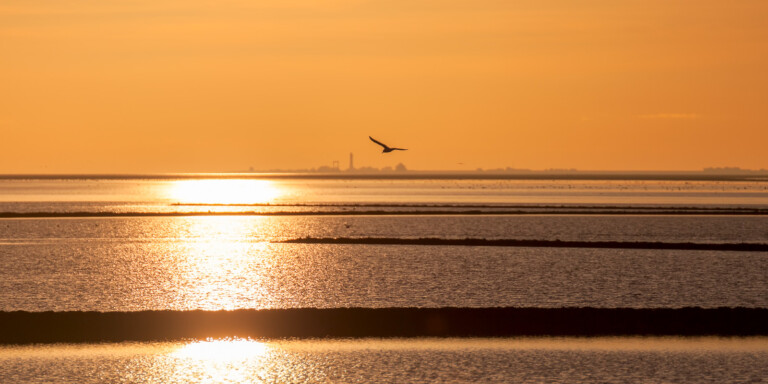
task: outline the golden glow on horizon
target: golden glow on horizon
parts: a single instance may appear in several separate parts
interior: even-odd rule
[[[267,180],[210,179],[212,180],[184,180],[174,181],[168,192],[170,199],[177,203],[184,204],[265,204],[270,202],[281,195],[281,190],[275,186],[274,182]]]

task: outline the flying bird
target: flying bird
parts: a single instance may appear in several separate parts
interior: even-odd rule
[[[369,135],[369,139],[375,143],[383,147],[382,153],[387,153],[391,152],[395,150],[408,150],[403,148],[390,147],[376,140],[370,136]]]

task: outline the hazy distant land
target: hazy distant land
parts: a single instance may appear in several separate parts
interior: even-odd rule
[[[518,180],[669,180],[696,181],[768,181],[768,169],[751,170],[734,167],[715,167],[698,170],[665,171],[647,170],[599,170],[553,169],[537,170],[510,168],[463,170],[409,170],[400,163],[396,168],[389,167],[379,168],[367,167],[348,169],[324,166],[307,169],[274,169],[211,173],[134,173],[100,174],[79,173],[45,174],[0,174],[0,179],[177,179],[202,179],[211,178],[215,179],[236,178],[269,179],[399,179],[433,179]]]

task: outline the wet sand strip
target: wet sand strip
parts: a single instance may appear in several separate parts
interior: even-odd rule
[[[234,337],[253,338],[350,338],[373,337],[499,337],[522,336],[612,336],[635,335],[661,336],[666,335],[689,336],[747,336],[768,335],[768,308],[683,308],[679,309],[583,308],[508,308],[435,308],[431,309],[403,308],[273,309],[267,310],[202,311],[82,312],[0,312],[0,343],[9,344],[71,342],[129,341],[168,340]]]
[[[577,241],[543,240],[499,239],[467,238],[463,239],[419,238],[415,239],[405,238],[316,238],[306,237],[281,241],[281,243],[320,244],[346,244],[369,245],[417,245],[440,246],[485,246],[508,247],[538,247],[561,248],[597,248],[630,249],[673,250],[696,250],[729,251],[768,252],[768,244],[754,243],[702,243],[640,242],[602,241]]]

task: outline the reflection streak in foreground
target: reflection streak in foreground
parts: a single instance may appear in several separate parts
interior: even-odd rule
[[[175,306],[186,309],[226,310],[235,308],[247,302],[249,307],[256,308],[263,306],[266,294],[263,282],[264,274],[268,269],[270,257],[264,250],[265,243],[254,242],[255,239],[264,237],[262,232],[270,230],[263,225],[263,220],[245,220],[241,217],[202,217],[197,220],[181,220],[175,237],[183,241],[175,245],[174,250],[166,250],[175,256],[168,261],[167,270],[173,275],[166,290],[174,290],[178,287]],[[212,179],[197,180],[178,180],[171,183],[166,192],[171,201],[186,204],[266,204],[279,197],[284,192],[269,180]],[[168,307],[167,303],[158,303],[158,307]]]
[[[265,343],[248,339],[223,339],[217,340],[207,339],[209,340],[191,342],[184,345],[166,356],[168,359],[166,363],[170,365],[172,375],[168,381],[179,382],[232,382],[241,383],[264,379],[264,368],[267,367],[271,352]]]
[[[248,339],[231,339],[192,341],[176,343],[65,344],[0,347],[0,382],[33,381],[122,382],[474,382],[704,382],[760,382],[768,377],[768,339],[764,337],[736,338],[699,337],[689,338],[598,337],[591,338],[407,339],[316,339],[259,341]]]

